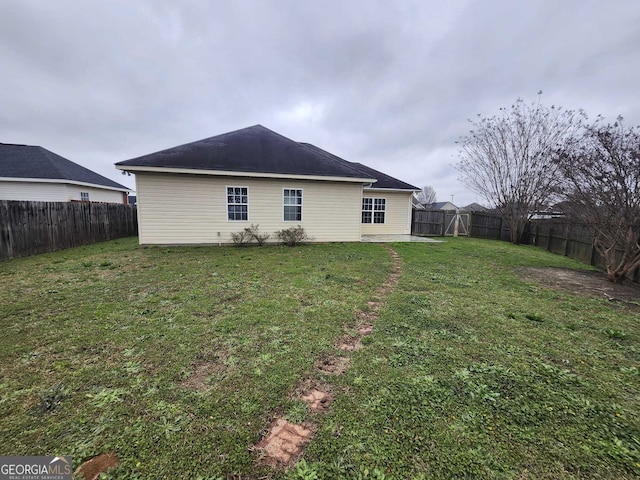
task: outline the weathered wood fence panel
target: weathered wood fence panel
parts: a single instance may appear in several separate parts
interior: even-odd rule
[[[424,236],[444,236],[445,230],[446,212],[443,210],[413,210],[412,233],[413,235]]]
[[[543,220],[532,220],[530,223],[530,230],[531,244],[544,249],[596,266],[603,266],[601,257],[595,248],[593,244],[594,235],[592,230],[586,226],[563,219],[545,219]]]
[[[471,230],[470,235],[479,238],[494,239],[508,241],[510,240],[510,230],[508,226],[499,215],[481,212],[471,212]]]
[[[0,200],[0,259],[7,259],[52,251],[130,236],[138,235],[136,206],[130,205],[99,203],[65,202],[33,202]]]

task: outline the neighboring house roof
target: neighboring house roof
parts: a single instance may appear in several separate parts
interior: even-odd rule
[[[364,166],[347,161],[310,144],[296,142],[268,129],[261,125],[255,125],[246,128],[178,146],[132,159],[116,163],[116,167],[122,170],[139,171],[189,171],[239,173],[258,176],[262,174],[289,176],[338,178],[365,183],[373,183],[376,187],[406,189],[413,190],[417,188]]]
[[[88,184],[114,190],[129,191],[130,189],[50,151],[40,146],[32,146],[0,143],[0,178],[21,180],[35,179],[39,181],[45,181],[49,180],[61,183],[67,183]]]
[[[489,210],[485,207],[479,204],[474,202],[462,208],[463,211],[475,211],[480,212]]]
[[[430,209],[437,210],[455,210],[459,207],[457,207],[453,204],[450,202],[435,202],[430,205]]]

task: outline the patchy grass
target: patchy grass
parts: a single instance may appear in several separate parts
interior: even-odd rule
[[[0,455],[40,455],[64,452],[74,456],[74,463],[102,452],[116,451],[121,462],[113,477],[168,478],[197,478],[252,473],[259,476],[250,447],[257,442],[276,413],[299,419],[306,411],[306,405],[290,400],[289,390],[312,371],[315,359],[333,351],[335,340],[392,269],[392,261],[382,247],[364,244],[249,248],[138,248],[135,239],[127,239],[1,263],[0,324],[3,333],[0,339]]]
[[[350,394],[337,397],[305,456],[307,469],[314,470],[320,478],[356,477],[363,468],[387,478],[636,478],[640,471],[640,421],[639,400],[640,328],[637,311],[613,305],[605,299],[579,297],[521,280],[518,271],[524,266],[586,268],[567,259],[528,247],[469,239],[449,240],[444,244],[395,244],[404,262],[404,275],[385,307],[365,349],[354,352],[352,366],[338,381]]]
[[[403,261],[403,276],[383,307],[372,334],[353,352],[339,352],[336,342],[353,326],[356,311],[366,311],[375,291],[392,271],[392,258],[379,244],[344,244],[249,248],[139,248],[132,238],[0,263],[0,418],[0,455],[73,454],[75,463],[102,452],[116,451],[121,463],[107,478],[372,478],[635,478],[640,472],[639,327],[637,311],[596,298],[580,297],[521,280],[517,272],[524,267],[585,267],[533,248],[461,238],[440,244],[394,244]],[[260,465],[250,447],[258,443],[275,417],[314,423],[318,430],[297,466],[281,473]],[[328,411],[313,412],[293,394],[301,382],[330,383],[333,400]],[[313,365],[335,354],[351,360],[343,375],[322,375]]]

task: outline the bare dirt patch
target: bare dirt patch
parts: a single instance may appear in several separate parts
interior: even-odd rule
[[[376,312],[381,308],[382,304],[382,302],[374,301],[368,301],[367,304],[371,311]]]
[[[363,324],[358,327],[358,331],[360,335],[365,336],[371,335],[374,329],[374,325],[372,324]]]
[[[578,295],[603,298],[613,302],[620,302],[635,308],[640,308],[640,286],[631,283],[615,284],[609,281],[604,273],[595,271],[586,271],[555,268],[527,268],[521,270],[522,276],[526,281],[534,280],[548,287]]]
[[[374,312],[370,312],[358,311],[356,314],[356,318],[358,321],[358,323],[371,323],[375,322],[378,318],[378,314]]]
[[[265,457],[263,461],[271,466],[286,465],[293,464],[302,452],[305,444],[310,440],[313,435],[313,430],[304,426],[291,423],[285,419],[278,419],[271,428],[269,432],[262,441],[253,448],[264,453]]]
[[[99,478],[100,474],[108,471],[108,469],[117,467],[119,462],[115,452],[108,453],[104,453],[90,459],[78,467],[75,473],[86,480],[94,480]]]
[[[343,351],[353,351],[361,347],[361,343],[359,338],[348,335],[344,335],[338,342],[338,348]]]
[[[294,399],[299,399],[310,406],[311,410],[316,411],[320,411],[325,409],[329,406],[335,395],[335,388],[333,385],[326,383],[314,378],[308,377],[300,382],[297,387],[292,393],[291,398]],[[317,400],[319,400],[318,410],[315,410],[312,405]]]
[[[310,410],[314,412],[320,412],[326,410],[330,405],[333,399],[332,395],[328,392],[320,389],[313,389],[306,393],[301,396],[301,400],[308,405]]]
[[[347,357],[342,357],[328,356],[320,359],[315,362],[315,368],[321,372],[326,374],[335,375],[340,375],[344,373],[348,368],[351,360]]]

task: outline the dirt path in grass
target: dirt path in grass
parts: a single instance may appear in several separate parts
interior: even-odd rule
[[[373,333],[376,322],[389,294],[394,291],[402,274],[402,261],[397,252],[387,245],[383,245],[393,259],[393,270],[385,282],[376,290],[372,299],[367,302],[368,309],[356,313],[354,319],[345,325],[346,333],[337,340],[335,354],[322,356],[314,362],[315,369],[321,374],[321,379],[303,379],[294,390],[292,397],[300,400],[305,403],[311,412],[323,412],[329,408],[334,396],[334,389],[329,380],[331,376],[342,374],[348,369],[351,361],[349,353],[363,347],[361,339]],[[259,443],[251,448],[259,454],[258,462],[277,468],[285,468],[294,465],[301,457],[305,447],[311,440],[318,426],[309,422],[298,424],[293,423],[284,418],[276,418]]]

